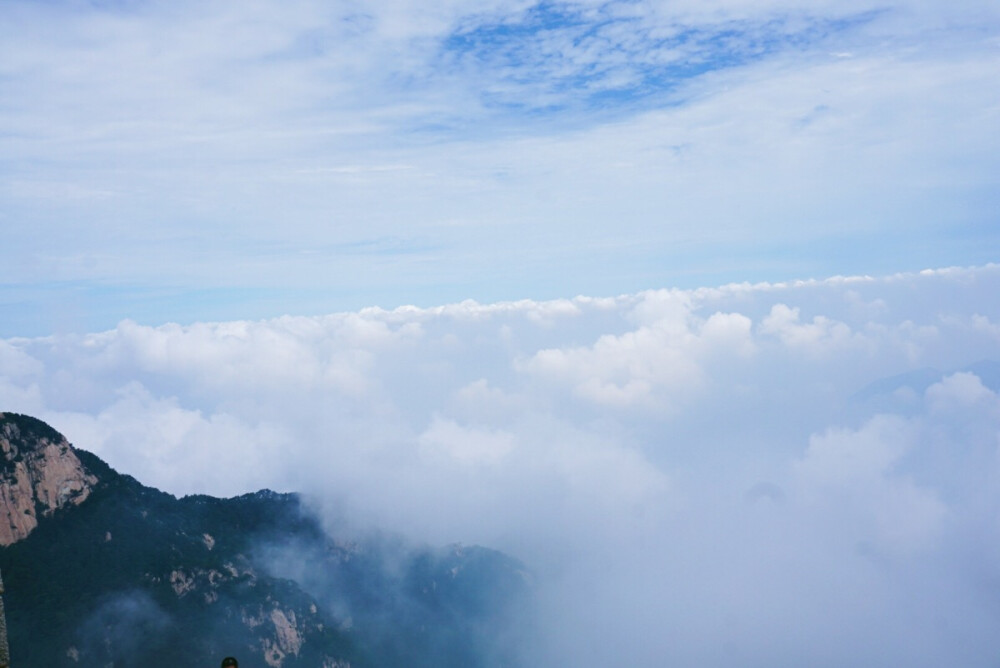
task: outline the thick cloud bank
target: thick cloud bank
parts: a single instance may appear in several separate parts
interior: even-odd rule
[[[111,331],[88,335],[0,341],[0,407],[38,415],[124,472],[175,493],[231,494],[263,487],[306,492],[342,532],[381,526],[423,541],[481,543],[508,551],[529,563],[538,579],[538,643],[528,648],[529,665],[632,666],[993,665],[1000,653],[1000,305],[1000,266],[873,278],[862,277],[678,291],[664,290],[617,297],[379,310],[263,321],[145,327],[126,321]]]

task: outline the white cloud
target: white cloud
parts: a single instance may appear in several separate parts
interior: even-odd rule
[[[463,427],[453,421],[435,417],[426,431],[421,434],[418,441],[422,448],[431,455],[441,454],[463,463],[473,465],[479,463],[486,465],[497,463],[511,452],[516,446],[515,437],[507,431],[492,431]]]
[[[750,0],[549,4],[547,25],[532,2],[154,2],[139,3],[6,3],[0,27],[0,227],[1,333],[105,332],[0,340],[0,408],[37,414],[126,472],[175,493],[302,489],[325,511],[434,542],[481,541],[524,557],[541,576],[544,640],[536,655],[551,665],[991,665],[998,653],[996,605],[983,597],[997,579],[998,405],[996,378],[970,364],[1000,358],[1000,267],[948,268],[876,278],[851,274],[995,261],[1000,124],[995,98],[1000,22],[995,2]],[[646,287],[836,273],[836,278],[646,291]],[[263,315],[352,309],[335,315],[248,320]],[[880,386],[876,381],[916,371],[922,380]],[[521,300],[583,293],[620,296]]]
[[[992,413],[995,417],[1000,418],[1000,397],[994,392],[985,387],[980,379],[972,373],[957,373],[944,378],[941,382],[931,386],[926,393],[927,404],[932,412],[944,412],[953,411],[958,409],[971,408],[976,412]]]
[[[811,481],[823,484],[842,484],[859,479],[863,480],[881,476],[901,457],[905,450],[905,424],[902,420],[889,417],[881,417],[869,422],[861,431],[843,430],[833,430],[812,438],[800,467],[802,475]]]
[[[61,430],[77,444],[98,454],[118,470],[129,473],[142,481],[158,479],[158,486],[182,494],[218,489],[218,495],[233,495],[244,492],[249,487],[262,487],[276,483],[272,474],[286,465],[282,453],[290,447],[290,436],[285,425],[250,421],[221,411],[205,416],[201,411],[183,408],[176,397],[155,397],[139,383],[131,382],[117,390],[115,401],[96,415],[73,413],[41,414],[59,425]]]
[[[992,336],[1000,342],[1000,324],[996,324],[990,321],[990,318],[977,314],[972,316],[972,325],[975,329],[989,333]]]
[[[638,293],[616,297],[377,309],[323,316],[149,327],[127,321],[103,333],[0,341],[0,393],[5,409],[35,413],[121,470],[174,493],[234,494],[265,486],[301,490],[342,526],[381,526],[431,543],[478,542],[505,549],[529,562],[540,582],[539,657],[551,664],[661,666],[665,656],[682,665],[785,664],[826,660],[855,665],[878,655],[884,662],[923,665],[957,643],[967,648],[963,665],[986,665],[995,655],[995,615],[973,593],[996,574],[991,508],[1000,497],[1000,399],[987,360],[1000,360],[999,340],[983,322],[999,321],[1000,270],[990,266],[878,278],[865,277]],[[927,608],[936,606],[961,623],[944,628]],[[913,371],[922,379],[878,383]],[[826,642],[829,628],[840,629],[835,649]]]
[[[602,405],[623,408],[636,407],[669,414],[678,409],[677,403],[699,391],[705,379],[700,363],[710,357],[750,356],[755,348],[751,336],[751,320],[742,314],[717,312],[706,318],[694,316],[690,296],[687,292],[644,292],[627,315],[628,319],[642,324],[637,328],[619,335],[607,334],[600,336],[590,347],[544,348],[519,365],[521,370],[542,380],[568,384],[578,397]]]
[[[932,490],[920,488],[904,475],[897,474],[894,470],[911,445],[913,427],[900,418],[889,416],[877,416],[857,430],[835,429],[812,437],[803,459],[795,465],[795,471],[803,495],[815,502],[838,504],[836,514],[840,522],[850,522],[850,529],[858,543],[891,550],[927,549],[940,535],[948,508]]]
[[[817,352],[830,347],[849,344],[852,338],[852,333],[849,327],[843,323],[832,320],[823,316],[817,316],[809,323],[800,323],[800,312],[798,308],[792,308],[780,303],[773,306],[769,315],[761,322],[760,331],[765,334],[770,334],[779,337],[783,344],[793,349],[804,349]]]
[[[45,367],[38,361],[15,346],[5,341],[0,340],[0,366],[5,376],[15,379],[21,379],[40,376]]]
[[[49,294],[62,311],[76,306],[104,327],[128,315],[145,323],[220,317],[201,304],[222,294],[234,318],[398,304],[638,291],[655,285],[859,271],[887,272],[950,263],[989,262],[999,135],[992,91],[1000,17],[981,3],[792,3],[549,4],[580,19],[536,30],[528,18],[532,2],[448,3],[433,8],[384,3],[264,2],[244,5],[221,2],[120,5],[9,3],[0,35],[0,61],[8,94],[0,100],[0,121],[6,129],[0,187],[5,232],[0,275],[4,283]],[[487,48],[454,64],[458,36],[491,27],[514,34],[508,63]],[[49,333],[53,326],[21,299],[2,325],[11,334]],[[849,29],[837,22],[846,16],[865,17]],[[668,68],[677,58],[688,63],[679,74]],[[659,40],[688,35],[672,46]]]

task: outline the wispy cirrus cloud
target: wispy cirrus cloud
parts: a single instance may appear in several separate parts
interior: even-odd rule
[[[106,328],[127,315],[145,322],[323,312],[364,306],[630,292],[652,287],[903,269],[993,261],[997,118],[992,94],[999,20],[991,3],[713,3],[449,3],[425,7],[300,1],[289,3],[7,3],[0,28],[1,222],[4,233],[0,273],[8,334]],[[410,252],[360,256],[349,250],[387,239]]]
[[[541,3],[524,8],[521,13],[494,18],[474,17],[445,39],[443,60],[468,72],[489,73],[494,79],[483,88],[483,101],[489,106],[553,111],[576,107],[616,114],[633,114],[645,107],[678,101],[663,98],[691,80],[708,73],[745,65],[787,51],[813,51],[876,18],[875,12],[837,18],[822,11],[814,15],[803,11],[763,12],[753,17],[727,17],[724,11],[714,17],[684,15],[665,16],[634,2],[604,3]],[[659,99],[637,107],[635,103],[651,96]]]

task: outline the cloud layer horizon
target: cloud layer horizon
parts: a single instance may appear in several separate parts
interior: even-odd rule
[[[538,643],[524,648],[532,665],[722,666],[727,665],[992,665],[998,653],[1000,519],[1000,266],[893,275],[644,292],[619,296],[364,310],[333,315],[150,327],[127,321],[101,333],[0,340],[0,409],[38,415],[119,470],[169,492],[232,495],[263,487],[303,492],[335,531],[391,530],[425,543],[481,543],[524,559],[537,578]]]

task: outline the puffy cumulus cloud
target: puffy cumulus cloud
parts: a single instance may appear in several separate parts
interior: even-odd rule
[[[809,323],[800,323],[800,309],[791,308],[784,304],[777,304],[772,307],[770,314],[761,322],[760,329],[762,333],[774,335],[781,339],[782,343],[791,348],[803,348],[812,351],[820,351],[825,348],[849,343],[852,338],[852,333],[849,327],[843,323],[831,320],[823,316],[817,316]]]
[[[755,664],[991,665],[1000,650],[994,589],[1000,575],[996,509],[1000,500],[1000,343],[991,324],[1000,321],[1000,266],[879,277],[863,277],[645,292],[617,297],[373,309],[326,316],[152,327],[126,322],[104,333],[0,341],[0,395],[5,409],[37,414],[121,470],[174,493],[232,494],[264,487],[303,491],[337,530],[362,532],[377,526],[428,542],[476,542],[504,549],[528,562],[538,582],[535,643],[524,647],[527,665],[713,666]]]
[[[0,369],[3,369],[4,376],[15,379],[21,379],[40,375],[44,368],[39,362],[13,344],[0,340]]]
[[[978,330],[983,331],[988,333],[1000,342],[1000,324],[992,322],[987,317],[977,314],[972,317],[971,322],[973,327]]]
[[[95,415],[75,412],[59,414],[58,421],[64,433],[105,459],[120,471],[127,472],[141,480],[157,479],[159,485],[176,493],[189,493],[217,489],[219,495],[236,495],[250,487],[263,487],[274,482],[269,473],[282,466],[292,440],[283,425],[260,421],[252,423],[221,410],[205,416],[201,410],[183,408],[176,397],[155,397],[138,382],[130,382],[116,391],[116,400]]]
[[[671,412],[682,398],[700,389],[704,379],[699,360],[709,355],[752,354],[751,321],[741,314],[716,313],[705,319],[695,318],[685,306],[679,311],[669,310],[649,323],[620,335],[602,335],[592,346],[541,350],[521,366],[526,372],[569,385],[575,394],[594,403],[618,407],[638,406],[650,410]],[[640,302],[635,311],[640,321],[645,320],[663,304],[656,297]]]
[[[252,368],[255,382],[281,388],[290,383],[312,387],[333,387],[346,394],[362,394],[368,389],[367,374],[372,352],[392,344],[394,339],[420,336],[419,323],[409,323],[394,329],[385,321],[352,314],[320,319],[282,318],[266,323],[238,322],[193,325],[188,327],[169,325],[153,328],[126,321],[119,325],[108,354],[149,373],[160,375],[173,375],[195,379],[200,385],[230,388],[243,382],[248,370]]]
[[[42,377],[45,366],[15,345],[0,339],[0,400],[4,406],[17,406],[26,412],[39,411],[43,408],[40,389],[35,380]]]
[[[427,429],[419,436],[419,444],[432,456],[439,454],[462,463],[487,465],[496,464],[514,449],[515,443],[513,435],[504,431],[492,431],[463,427],[453,421],[435,418]]]
[[[552,626],[548,657],[552,666],[570,657],[581,665],[781,665],[901,662],[930,667],[957,651],[969,665],[990,665],[998,646],[990,630],[992,594],[983,594],[997,575],[995,518],[1000,424],[992,405],[999,397],[964,373],[947,377],[920,394],[921,409],[911,416],[873,415],[857,426],[830,426],[814,432],[794,456],[763,472],[755,466],[700,468],[679,474],[664,507],[649,513],[630,535],[633,545],[627,550],[619,541],[598,546],[554,580],[543,601],[547,615],[565,621]],[[939,402],[942,392],[956,401],[945,414]],[[975,436],[965,428],[970,420],[979,423]],[[942,625],[942,614],[962,623]]]
[[[44,410],[44,404],[40,387],[36,384],[25,386],[18,383],[13,383],[5,378],[0,378],[0,400],[9,410],[31,414],[41,414]]]
[[[945,412],[965,407],[971,407],[974,413],[982,412],[1000,417],[1000,405],[997,401],[997,395],[989,389],[984,386],[982,380],[974,374],[967,373],[957,373],[928,388],[926,395],[931,410],[935,412]]]
[[[858,545],[884,547],[889,550],[919,549],[939,537],[947,507],[932,490],[920,488],[907,477],[895,474],[894,469],[911,446],[912,428],[903,419],[892,416],[878,416],[857,430],[831,429],[811,439],[804,457],[795,467],[795,481],[800,487],[800,492],[812,503],[832,503],[837,505],[837,514],[849,522],[850,530],[857,532]]]

